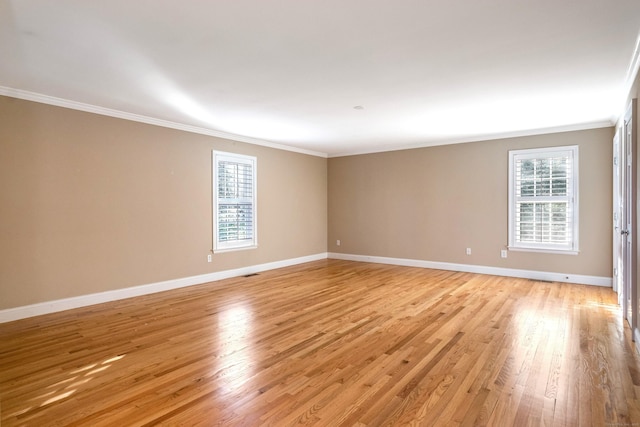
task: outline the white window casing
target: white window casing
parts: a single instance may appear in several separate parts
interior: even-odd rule
[[[557,147],[509,151],[509,239],[508,246],[510,250],[533,251],[572,254],[578,254],[579,207],[578,198],[578,146]]]
[[[213,150],[212,154],[213,172],[213,232],[214,252],[219,252],[243,249],[257,248],[257,201],[257,161],[255,157],[222,152]]]

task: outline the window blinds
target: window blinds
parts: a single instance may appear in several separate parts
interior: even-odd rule
[[[255,245],[255,158],[219,154],[214,156],[215,166],[215,189],[216,193],[215,214],[216,233],[215,240],[217,249],[235,248]]]
[[[540,150],[522,150],[512,154],[512,194],[514,201],[510,206],[516,219],[511,226],[510,246],[557,250],[576,250],[576,191],[574,158],[577,154],[577,147],[568,149],[544,151]]]

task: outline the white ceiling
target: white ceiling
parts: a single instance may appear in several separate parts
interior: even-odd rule
[[[621,111],[636,67],[632,64],[640,25],[640,0],[189,0],[106,0],[0,0],[0,85],[2,93],[85,109],[166,124],[170,122],[213,134],[235,134],[239,140],[264,141],[331,156],[475,140],[501,136],[603,126],[613,123]]]

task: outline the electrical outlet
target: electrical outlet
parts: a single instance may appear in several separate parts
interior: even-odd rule
[[[336,245],[339,246],[341,245],[341,241],[340,240],[336,240]]]
[[[466,248],[466,255],[471,255],[471,248]]]
[[[507,250],[503,250],[505,249],[501,250],[501,258],[507,258]]]
[[[212,262],[212,255],[210,254],[208,254],[207,258],[207,262],[210,262],[208,263]]]

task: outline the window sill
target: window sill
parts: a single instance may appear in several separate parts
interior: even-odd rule
[[[244,250],[257,249],[258,245],[252,245],[250,246],[235,247],[227,248],[214,249],[213,252],[215,254],[222,253],[239,251]]]
[[[579,255],[580,252],[576,250],[558,250],[543,248],[534,248],[518,247],[508,246],[508,251],[523,252],[545,253],[549,254],[568,255]]]

